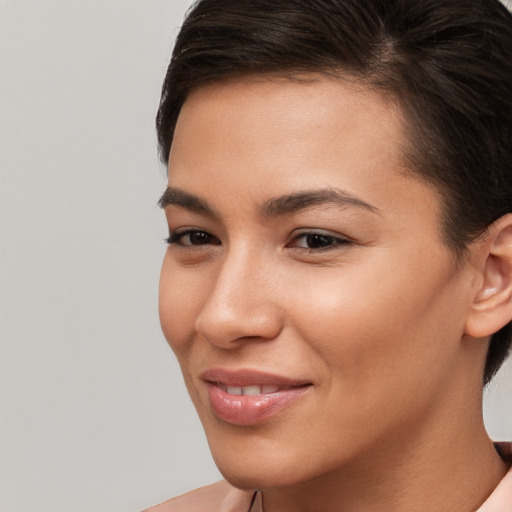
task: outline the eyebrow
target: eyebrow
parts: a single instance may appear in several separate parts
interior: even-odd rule
[[[314,206],[318,206],[332,204],[345,207],[350,206],[360,208],[378,214],[378,209],[368,203],[344,190],[328,188],[326,189],[306,190],[269,199],[260,207],[260,214],[265,217],[275,217],[292,214]],[[216,218],[220,217],[211,206],[204,200],[179,188],[167,187],[157,204],[162,208],[173,205],[183,208],[192,212]]]
[[[165,208],[172,205],[183,208],[192,212],[213,217],[218,217],[215,211],[209,206],[207,202],[196,196],[188,193],[178,188],[167,187],[158,202],[158,206]]]
[[[308,190],[277,197],[269,200],[264,203],[261,209],[263,216],[278,216],[292,214],[311,207],[316,206],[332,204],[336,205],[357,207],[377,214],[379,210],[375,207],[344,190],[329,188],[327,189]]]

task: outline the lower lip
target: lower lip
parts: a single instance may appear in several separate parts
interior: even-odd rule
[[[231,395],[217,386],[211,383],[207,383],[207,387],[211,406],[218,417],[228,423],[244,426],[255,425],[264,421],[275,415],[285,407],[305,394],[311,386],[303,386],[284,390],[273,393],[253,396],[247,395]]]

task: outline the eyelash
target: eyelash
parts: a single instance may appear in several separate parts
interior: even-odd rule
[[[315,230],[301,232],[293,238],[286,246],[287,247],[298,250],[304,250],[314,253],[327,251],[342,246],[346,246],[354,243],[350,239]],[[323,241],[328,243],[328,245],[314,248],[310,247],[299,247],[296,245],[291,245],[301,239],[305,240],[309,237],[317,237],[317,241]]]
[[[331,250],[337,247],[350,245],[354,242],[347,238],[339,237],[331,234],[316,230],[301,232],[293,238],[290,242],[286,244],[287,248],[298,250],[305,250],[311,253],[316,253]],[[221,243],[217,238],[204,230],[194,229],[186,229],[188,230],[171,233],[164,241],[170,245],[179,245],[183,247],[200,247],[206,245],[220,245]],[[306,239],[309,237],[317,237],[316,242],[326,242],[326,245],[317,247],[300,247],[294,244],[301,239]],[[184,237],[192,235],[199,235],[204,237],[201,243],[183,243]]]
[[[215,237],[207,232],[203,230],[195,229],[188,229],[184,231],[170,233],[169,237],[165,238],[165,242],[170,245],[179,245],[185,247],[198,247],[204,245],[212,245],[212,240],[214,240],[213,245],[220,245],[220,241]],[[195,234],[205,235],[209,240],[205,243],[201,243],[197,244],[191,243],[187,244],[183,243],[183,238]]]

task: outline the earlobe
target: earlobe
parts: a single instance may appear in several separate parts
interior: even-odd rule
[[[476,292],[466,323],[466,334],[476,338],[482,338],[490,336],[499,330],[512,320],[512,214],[507,214],[499,219],[489,227],[481,243],[481,276],[479,288]]]

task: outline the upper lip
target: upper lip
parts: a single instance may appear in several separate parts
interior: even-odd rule
[[[249,369],[241,369],[231,370],[219,368],[211,368],[201,373],[200,377],[203,381],[213,383],[220,383],[229,386],[239,386],[241,387],[255,385],[271,385],[297,387],[312,384],[311,381],[304,379],[297,379],[261,371]]]

